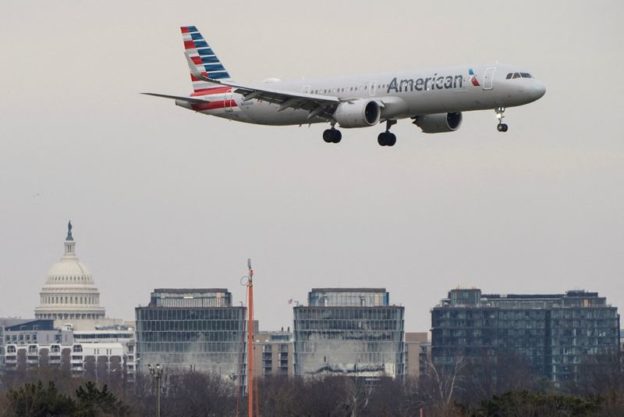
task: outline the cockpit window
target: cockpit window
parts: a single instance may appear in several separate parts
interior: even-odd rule
[[[529,78],[533,78],[531,74],[529,73],[509,73],[506,75],[506,79]]]
[[[533,78],[533,76],[527,72],[511,72],[504,78],[506,78],[509,80],[511,80],[513,78]]]

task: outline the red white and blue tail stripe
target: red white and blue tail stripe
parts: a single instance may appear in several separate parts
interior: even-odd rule
[[[193,74],[201,74],[209,78],[217,80],[226,80],[230,79],[230,75],[212,49],[195,26],[181,26],[181,31],[184,43],[185,53],[188,57],[188,64],[194,66],[190,68],[193,87],[194,92],[200,92],[219,86],[203,80]]]

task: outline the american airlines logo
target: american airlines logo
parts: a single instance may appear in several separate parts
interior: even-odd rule
[[[463,88],[464,76],[462,75],[439,75],[435,72],[433,76],[413,79],[399,79],[395,76],[389,84],[388,83],[387,93],[393,92],[398,93],[404,92],[421,91],[452,89]],[[469,69],[470,81],[475,87],[480,85],[472,68]]]
[[[476,77],[474,70],[471,68],[469,68],[469,70],[470,80],[473,86],[480,86],[480,85]]]

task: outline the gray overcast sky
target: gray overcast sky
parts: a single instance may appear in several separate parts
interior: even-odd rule
[[[250,2],[166,1],[3,1],[0,12],[0,316],[32,317],[48,269],[62,254],[67,218],[73,221],[78,254],[93,273],[109,316],[133,319],[135,306],[147,303],[154,287],[228,287],[238,302],[245,297],[238,280],[245,272],[246,257],[253,257],[257,272],[256,313],[263,329],[291,325],[290,298],[304,302],[311,286],[384,286],[391,292],[391,302],[406,305],[406,330],[428,330],[430,309],[454,286],[477,286],[490,293],[560,292],[576,288],[598,291],[612,303],[624,309],[624,152],[622,56],[624,5],[621,1],[385,1]],[[262,127],[225,121],[176,108],[170,101],[138,95],[142,91],[188,94],[190,87],[178,26],[196,24],[237,81],[322,76],[499,61],[528,67],[547,87],[547,94],[535,104],[507,110],[508,134],[497,133],[493,111],[466,113],[462,129],[452,134],[426,135],[405,119],[394,128],[399,143],[393,148],[380,148],[375,141],[381,127],[343,131],[343,143],[329,146],[321,140],[322,127]]]

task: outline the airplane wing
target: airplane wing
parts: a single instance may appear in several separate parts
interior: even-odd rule
[[[234,92],[242,95],[246,101],[253,99],[280,105],[279,112],[288,108],[297,109],[303,109],[309,112],[308,119],[319,117],[327,119],[331,119],[333,114],[340,103],[347,100],[342,100],[336,97],[312,94],[280,91],[262,87],[243,85],[228,81],[210,78],[208,72],[201,72],[197,71],[195,65],[191,65],[193,75],[197,78],[208,82],[222,85],[232,87]],[[187,60],[192,63],[189,53],[185,53]]]
[[[189,97],[182,96],[178,96],[162,94],[156,93],[144,92],[140,94],[142,94],[147,95],[164,98],[178,100],[188,102],[193,104],[197,104],[210,103],[208,102],[210,101],[201,99]]]
[[[247,86],[224,81],[219,83],[232,87],[234,92],[242,95],[245,100],[249,100],[254,99],[280,105],[278,111],[282,111],[288,108],[306,110],[309,112],[308,119],[318,117],[330,119],[338,106],[342,101],[336,97],[302,93],[280,91],[261,87]]]

